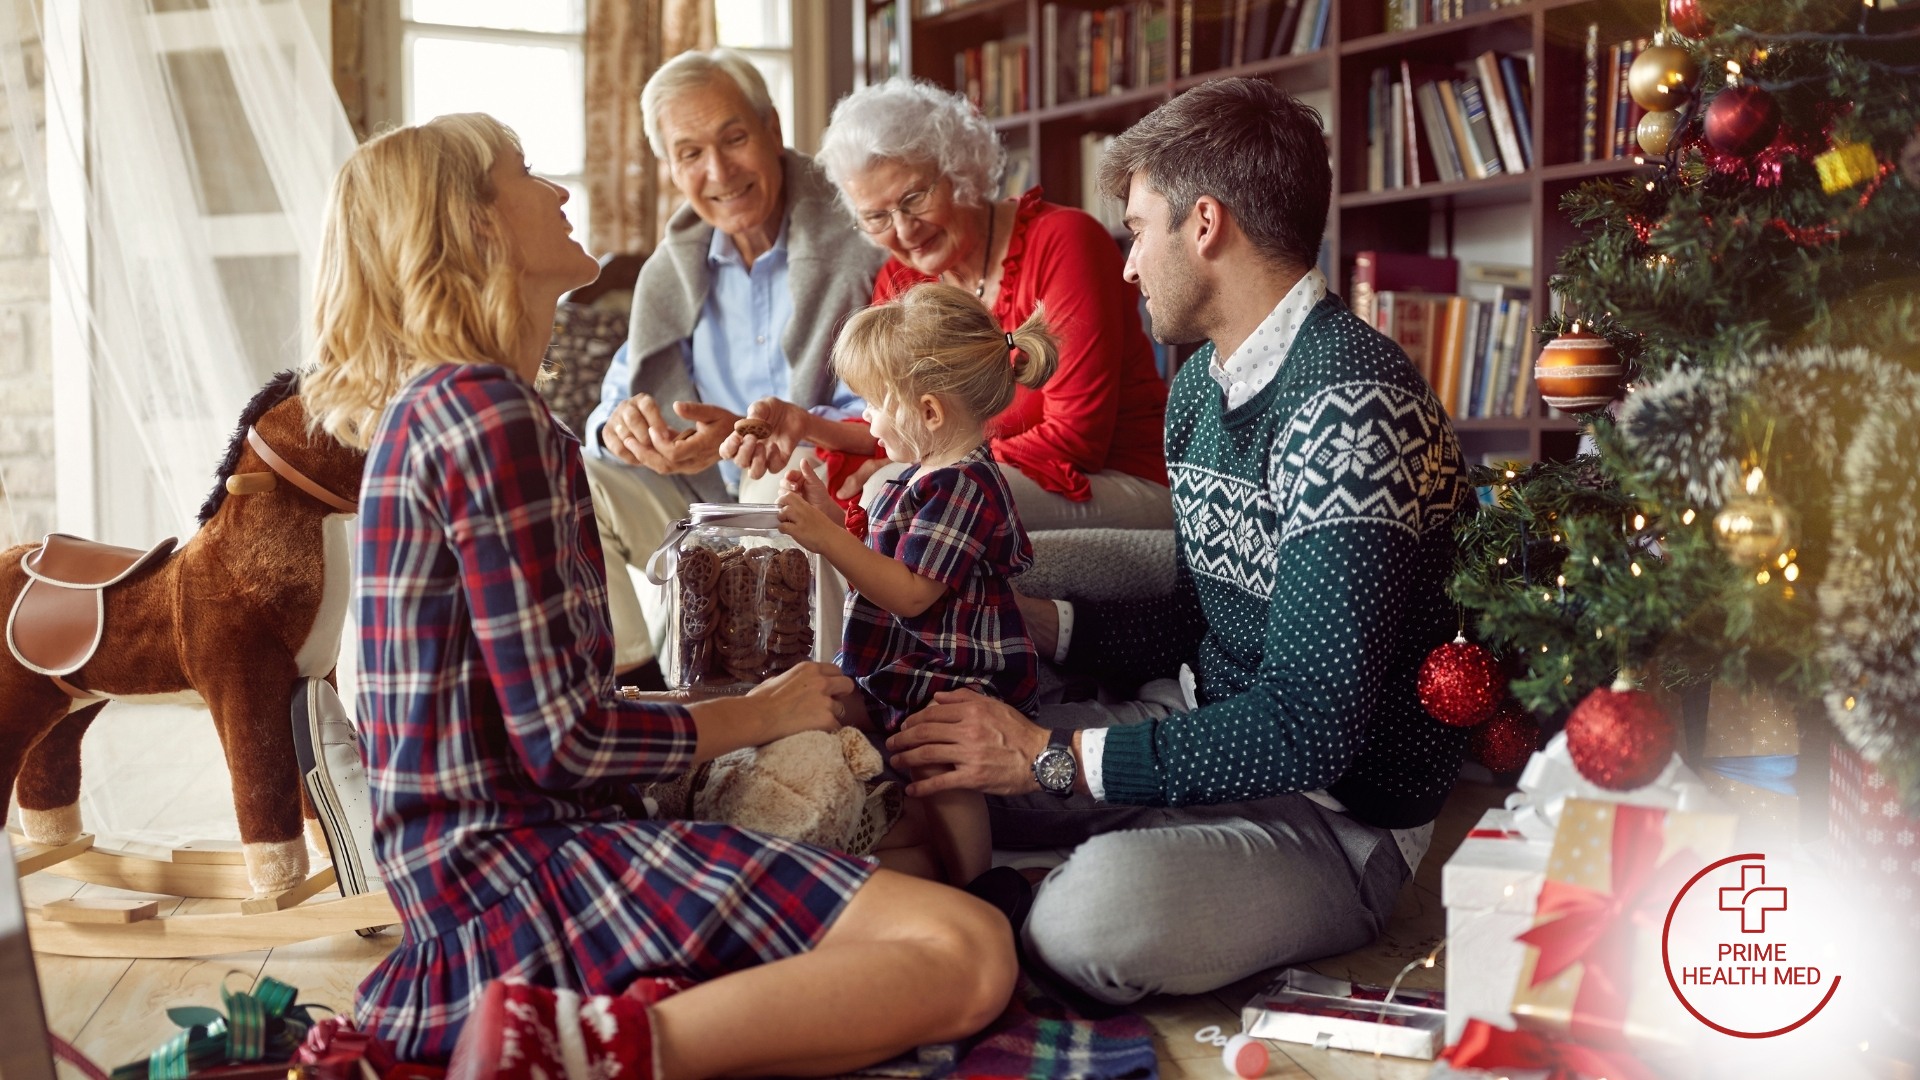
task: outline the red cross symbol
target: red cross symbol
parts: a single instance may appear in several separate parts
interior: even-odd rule
[[[1741,882],[1740,886],[1718,889],[1720,910],[1741,912],[1741,930],[1745,933],[1765,933],[1766,912],[1787,910],[1787,895],[1785,887],[1765,887],[1765,870],[1763,864],[1742,864],[1741,869]]]

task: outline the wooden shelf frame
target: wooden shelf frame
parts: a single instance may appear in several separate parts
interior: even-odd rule
[[[1327,44],[1319,50],[1178,76],[1179,16],[1184,0],[1163,0],[1175,63],[1168,79],[1122,92],[992,119],[1007,146],[1032,154],[1034,177],[1058,202],[1076,202],[1080,190],[1079,135],[1091,132],[1118,132],[1178,92],[1213,78],[1242,75],[1269,79],[1291,92],[1323,94],[1335,193],[1327,230],[1335,290],[1346,290],[1356,253],[1364,249],[1427,252],[1436,218],[1450,239],[1454,213],[1482,207],[1510,207],[1529,232],[1536,322],[1548,307],[1558,255],[1580,235],[1558,208],[1562,195],[1589,180],[1624,175],[1648,167],[1629,159],[1578,160],[1586,25],[1597,22],[1603,43],[1651,34],[1658,26],[1660,0],[1520,0],[1457,20],[1385,33],[1385,0],[1331,0]],[[1536,153],[1534,167],[1522,173],[1383,191],[1365,191],[1367,91],[1373,69],[1406,58],[1462,66],[1485,50],[1533,55],[1534,89],[1529,125]],[[1028,84],[1037,103],[1052,43],[1043,40],[1043,0],[979,0],[929,16],[916,16],[917,0],[847,0],[854,5],[855,56],[865,57],[867,16],[897,1],[897,34],[909,73],[952,89],[954,53],[983,42],[1025,35],[1029,45]],[[1572,419],[1548,415],[1536,397],[1527,417],[1463,419],[1454,423],[1470,453],[1506,453],[1532,458],[1571,456],[1579,431]],[[1063,10],[1102,10],[1112,5],[1102,0],[1063,0]],[[1233,0],[1197,0],[1210,6]]]

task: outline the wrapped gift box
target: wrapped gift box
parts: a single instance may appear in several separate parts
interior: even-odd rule
[[[1741,841],[1751,846],[1778,849],[1791,845],[1797,838],[1803,813],[1797,779],[1800,770],[1801,736],[1792,700],[1761,691],[1741,692],[1720,683],[1711,688],[1702,748],[1701,777],[1708,790],[1739,814]]]
[[[1305,969],[1289,968],[1242,1008],[1242,1029],[1252,1036],[1329,1048],[1431,1060],[1438,1052],[1445,1017],[1441,993],[1402,987],[1391,1002],[1386,1001],[1387,989],[1322,975]]]
[[[1622,1041],[1678,1044],[1699,1031],[1669,990],[1661,959],[1660,927],[1675,894],[1699,868],[1732,852],[1737,820],[1732,815],[1675,811],[1574,798],[1566,801],[1558,823],[1531,927],[1521,938],[1528,943],[1513,993],[1512,1015],[1523,1025],[1596,1046]]]
[[[1830,749],[1830,847],[1836,866],[1862,890],[1861,900],[1879,910],[1904,913],[1906,933],[1920,931],[1920,905],[1913,902],[1920,893],[1920,818],[1907,814],[1896,786],[1854,751],[1835,740]]]
[[[1526,947],[1515,939],[1533,925],[1535,901],[1545,876],[1551,844],[1527,839],[1515,830],[1512,810],[1488,810],[1442,869],[1442,889],[1447,921],[1446,994],[1447,1010],[1446,1041],[1456,1042],[1468,1019],[1480,1019],[1503,1026],[1511,1026],[1509,1007]]]

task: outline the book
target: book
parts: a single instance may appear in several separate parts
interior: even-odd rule
[[[1356,253],[1348,298],[1354,314],[1384,332],[1385,328],[1379,322],[1375,299],[1380,292],[1409,290],[1435,294],[1451,294],[1458,288],[1459,262],[1451,257],[1399,252],[1365,250]]]
[[[1193,49],[1196,0],[1179,0],[1178,75],[1184,78],[1193,74]]]
[[[1500,56],[1499,61],[1500,71],[1510,110],[1515,122],[1514,132],[1520,145],[1523,168],[1530,168],[1535,160],[1532,127],[1531,65],[1529,60],[1518,56]]]
[[[1242,1028],[1248,1035],[1329,1048],[1430,1060],[1440,1051],[1445,1027],[1445,996],[1436,991],[1400,988],[1388,1002],[1385,988],[1330,978],[1304,969],[1290,968],[1250,1000],[1242,1010]]]
[[[1516,128],[1516,113],[1509,103],[1497,54],[1490,50],[1477,55],[1473,63],[1491,127],[1506,173],[1517,173],[1525,170],[1528,166],[1519,144]]]
[[[1418,84],[1414,90],[1421,123],[1422,141],[1430,148],[1439,179],[1443,182],[1459,181],[1465,178],[1464,169],[1452,136],[1447,116],[1436,81],[1428,80]]]
[[[1376,295],[1383,325],[1380,330],[1400,345],[1415,368],[1429,384],[1433,383],[1438,361],[1437,333],[1444,328],[1438,325],[1448,296],[1409,291],[1381,291]]]
[[[1167,8],[1156,0],[1139,4],[1138,10],[1141,14],[1138,22],[1141,52],[1144,56],[1144,85],[1159,85],[1170,80],[1172,63],[1169,14]]]
[[[1265,58],[1270,40],[1273,10],[1280,0],[1251,0],[1245,21],[1244,50],[1236,59],[1236,63],[1251,63]]]
[[[1304,0],[1300,19],[1288,51],[1292,54],[1301,54],[1312,51],[1316,27],[1324,17],[1324,11],[1328,4],[1328,0]]]
[[[1405,132],[1406,164],[1410,187],[1438,181],[1441,177],[1437,163],[1439,151],[1421,133],[1419,98],[1414,73],[1414,62],[1404,59],[1400,63],[1401,74],[1402,120]]]
[[[1388,178],[1389,140],[1391,133],[1387,115],[1389,107],[1390,81],[1390,70],[1384,67],[1373,69],[1369,82],[1367,116],[1367,191],[1379,191],[1398,184],[1389,184]]]
[[[1584,62],[1583,95],[1582,162],[1596,161],[1598,146],[1600,105],[1599,68],[1600,53],[1598,41],[1599,28],[1597,23],[1589,23],[1586,30]]]
[[[1472,151],[1465,125],[1464,113],[1458,97],[1458,81],[1451,78],[1437,79],[1433,84],[1445,118],[1455,160],[1459,163],[1460,179],[1479,179],[1484,178],[1480,163]]]
[[[1451,295],[1438,300],[1436,315],[1437,322],[1433,337],[1433,370],[1430,381],[1443,408],[1454,418],[1462,414],[1459,404],[1468,302],[1465,296]]]
[[[1288,55],[1291,50],[1292,41],[1300,19],[1304,0],[1275,0],[1281,3],[1273,39],[1265,54],[1270,59]]]
[[[1454,85],[1469,146],[1481,176],[1494,176],[1506,172],[1493,129],[1488,107],[1477,79],[1470,76],[1455,81]]]

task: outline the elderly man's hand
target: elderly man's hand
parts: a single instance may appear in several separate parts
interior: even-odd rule
[[[602,430],[602,443],[618,460],[665,474],[697,473],[713,466],[719,459],[719,446],[730,434],[737,417],[727,409],[694,400],[675,403],[676,415],[695,424],[693,428],[676,430],[668,424],[653,396],[639,393],[616,407]]]
[[[755,479],[785,468],[805,434],[809,413],[795,404],[769,396],[750,405],[748,417],[765,421],[772,431],[766,436],[731,434],[719,446],[719,455],[738,466],[746,478]]]
[[[953,789],[1003,795],[1027,794],[1041,790],[1032,773],[1032,762],[1048,745],[1049,733],[1007,704],[969,690],[937,692],[931,705],[906,718],[899,732],[886,740],[893,767],[904,773],[929,767],[945,769],[910,784],[905,793],[916,798]]]

